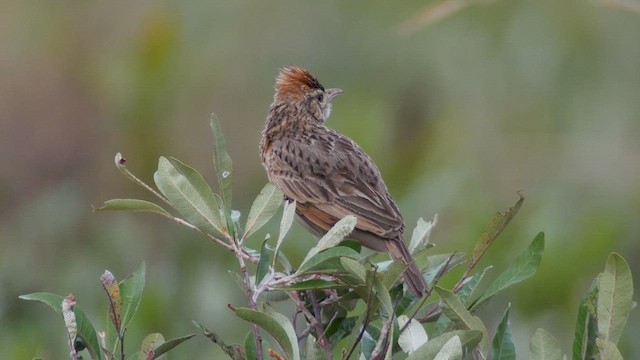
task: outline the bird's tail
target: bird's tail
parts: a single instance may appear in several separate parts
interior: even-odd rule
[[[408,288],[416,297],[420,297],[425,294],[427,287],[426,282],[404,242],[402,239],[398,239],[390,241],[385,241],[388,252],[394,260],[399,260],[408,266],[403,275],[404,277],[404,281]]]

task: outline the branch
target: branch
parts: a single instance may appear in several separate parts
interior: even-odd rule
[[[438,283],[441,278],[445,273],[450,263],[454,256],[455,256],[456,252],[453,252],[445,264],[439,271],[434,278],[431,288],[428,288],[424,297],[420,305],[413,313],[410,318],[400,331],[401,334],[410,323],[411,319],[414,319],[417,313],[422,307],[430,296],[434,288]],[[419,322],[425,322],[428,317],[434,313],[433,308],[428,314],[423,317],[418,319]],[[439,304],[434,308],[439,310]]]
[[[333,360],[333,354],[328,340],[325,336],[323,328],[321,322],[318,321],[314,315],[309,312],[302,300],[298,291],[289,291],[289,295],[294,302],[295,302],[297,307],[300,311],[307,319],[312,327],[315,328],[316,335],[318,336],[318,342],[325,352],[328,360]]]
[[[388,346],[392,346],[387,340],[389,330],[393,325],[394,314],[390,314],[390,315],[383,323],[382,329],[378,339],[375,347],[371,354],[371,359],[378,359],[382,358],[382,353]]]
[[[366,302],[366,309],[365,318],[362,325],[361,329],[352,346],[348,352],[346,358],[344,355],[342,359],[349,359],[355,350],[356,346],[361,340],[368,325],[372,306],[372,296],[373,290],[371,284],[368,288],[368,294]]]
[[[244,278],[246,290],[246,294],[249,301],[249,304],[252,310],[259,311],[256,302],[253,297],[253,293],[251,283],[249,272],[245,263],[243,255],[244,248],[239,245],[237,238],[234,237],[232,244],[234,244],[232,248],[238,260],[240,268]],[[263,360],[264,358],[262,346],[262,339],[261,334],[259,328],[256,324],[253,324],[252,327],[255,339],[256,345],[257,356],[259,360]]]
[[[307,291],[311,302],[314,313],[314,316],[318,325],[316,327],[316,331],[321,331],[318,333],[319,341],[324,350],[328,360],[330,360],[333,358],[332,354],[332,350],[328,340],[324,334],[324,329],[322,328],[321,311],[316,298],[314,289],[309,291]]]

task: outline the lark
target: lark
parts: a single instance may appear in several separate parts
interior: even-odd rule
[[[403,240],[404,225],[402,216],[382,179],[381,173],[370,157],[351,139],[329,128],[325,124],[331,113],[331,101],[343,91],[336,88],[325,89],[317,79],[306,70],[292,65],[282,68],[276,79],[274,100],[270,107],[259,148],[262,162],[270,181],[284,193],[287,198],[295,200],[297,217],[307,229],[319,236],[323,235],[338,221],[348,215],[356,216],[357,223],[349,238],[359,241],[362,245],[375,251],[388,252],[393,259],[402,261],[407,267],[403,275],[405,283],[410,292],[419,298],[426,292],[427,284]]]

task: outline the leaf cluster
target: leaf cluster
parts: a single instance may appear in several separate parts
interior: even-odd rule
[[[79,352],[86,349],[91,359],[96,360],[134,359],[141,360],[149,360],[156,359],[195,335],[192,334],[166,341],[161,333],[151,333],[142,340],[136,352],[127,356],[125,352],[125,333],[139,307],[145,283],[145,266],[143,262],[135,272],[120,282],[116,280],[112,273],[106,270],[99,279],[106,293],[108,308],[108,315],[110,322],[104,331],[96,332],[95,328],[80,306],[77,306],[73,294],[63,297],[55,294],[40,292],[20,296],[21,299],[40,302],[45,304],[64,317],[69,339],[70,352],[73,359],[81,358]],[[74,321],[67,321],[70,317]]]
[[[260,236],[260,230],[277,213],[284,199],[283,195],[273,184],[267,183],[253,203],[245,222],[232,205],[232,162],[226,151],[218,120],[214,115],[211,121],[215,142],[213,159],[219,191],[214,192],[198,171],[174,158],[160,157],[154,177],[155,189],[140,180],[128,170],[121,154],[116,155],[116,166],[125,176],[146,189],[159,199],[159,203],[138,199],[115,199],[107,201],[98,211],[139,211],[156,213],[187,227],[234,254],[238,262],[238,271],[229,272],[247,298],[246,304],[229,306],[236,316],[250,325],[243,344],[228,344],[218,335],[196,321],[196,326],[232,359],[338,359],[465,359],[469,358],[516,359],[508,307],[493,337],[475,311],[485,303],[508,288],[534,275],[540,265],[544,248],[544,233],[537,234],[529,245],[489,282],[484,278],[493,267],[477,268],[483,256],[518,212],[524,201],[523,193],[512,207],[495,215],[480,236],[468,257],[462,253],[433,254],[429,236],[437,221],[437,216],[431,221],[418,220],[409,247],[428,285],[428,292],[419,299],[405,291],[401,276],[406,267],[400,262],[389,261],[375,262],[371,256],[364,256],[358,243],[347,240],[358,220],[353,216],[346,216],[324,235],[299,264],[293,264],[280,250],[294,219],[296,203],[285,201],[277,237],[263,236],[259,249],[248,247],[248,239]],[[605,268],[580,304],[573,351],[573,359],[620,358],[616,345],[632,306],[632,282],[628,266],[622,257],[612,253]],[[108,313],[112,324],[110,334],[101,333],[102,344],[79,307],[73,306],[78,338],[82,340],[93,359],[114,359],[118,347],[124,360],[124,334],[139,303],[144,283],[144,265],[130,277],[118,283],[109,271],[100,278],[108,299]],[[538,328],[530,342],[530,359],[560,359],[562,354],[556,342],[548,332]],[[151,334],[143,342],[137,355],[139,359],[153,359],[190,337],[165,342],[161,334]],[[63,312],[63,297],[41,293],[25,295],[25,299],[43,301],[59,312]],[[275,302],[289,302],[291,311],[281,312],[274,309]],[[440,286],[439,282],[446,276],[456,285],[449,289]],[[71,340],[74,331],[67,325]]]

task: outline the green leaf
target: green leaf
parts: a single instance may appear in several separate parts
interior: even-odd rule
[[[407,360],[433,360],[448,341],[455,336],[459,337],[462,348],[468,352],[475,348],[478,345],[482,338],[482,332],[475,330],[454,330],[441,335],[430,340],[407,357]]]
[[[437,223],[437,214],[435,214],[433,220],[428,222],[420,218],[417,220],[417,224],[413,231],[412,236],[409,247],[410,252],[413,254],[425,248],[429,241],[430,233]]]
[[[417,264],[420,269],[424,269],[422,272],[428,285],[431,284],[438,274],[445,274],[466,261],[466,256],[462,253],[454,253],[452,254],[445,254],[433,255],[426,257],[426,268],[420,264],[424,262],[423,257],[419,256],[416,259]]]
[[[283,210],[283,214],[280,225],[280,231],[274,252],[274,262],[273,266],[275,267],[275,257],[278,255],[280,247],[286,235],[290,229],[294,218],[296,206],[295,200],[291,202],[286,200]]]
[[[556,340],[550,333],[543,329],[539,328],[535,332],[530,343],[529,360],[563,360],[562,352]]]
[[[279,289],[267,290],[260,293],[260,298],[269,303],[275,302],[279,302],[283,301],[290,300],[289,294],[283,291],[277,291],[281,289],[277,288]]]
[[[394,309],[392,301],[389,293],[387,289],[378,277],[374,275],[372,286],[378,298],[385,309],[388,317],[392,317],[394,313]],[[345,259],[347,258],[342,258]]]
[[[138,360],[144,360],[153,359],[155,356],[155,348],[160,344],[164,343],[164,338],[162,334],[158,333],[151,333],[144,338],[141,344],[140,349],[138,353]]]
[[[492,344],[492,360],[515,360],[516,358],[515,347],[512,339],[511,330],[511,325],[509,320],[510,304],[507,308],[501,321],[498,325]]]
[[[94,210],[96,211],[136,211],[151,212],[159,214],[164,216],[171,217],[171,214],[167,212],[164,208],[154,203],[148,201],[136,199],[112,199],[104,202],[104,206],[103,206]]]
[[[374,339],[373,335],[368,331],[364,331],[360,344],[360,354],[359,359],[371,359],[373,350],[374,350],[376,345],[377,339]],[[372,324],[366,328],[370,330],[376,329]],[[379,336],[379,329],[377,332]]]
[[[477,330],[482,332],[483,338],[480,344],[484,354],[488,353],[489,342],[488,333],[484,325],[480,319],[469,312],[462,302],[456,295],[449,291],[435,286],[435,290],[438,294],[443,302],[442,311],[456,326],[459,329]]]
[[[575,333],[572,350],[573,350],[573,360],[579,360],[590,359],[594,357],[595,342],[596,336],[596,306],[598,289],[597,285],[598,281],[594,280],[589,291],[586,292],[581,301],[578,309],[578,313],[576,322]]]
[[[174,348],[179,345],[195,336],[195,334],[190,334],[185,336],[169,340],[164,342],[155,348],[154,355],[153,359],[158,359],[158,358]]]
[[[480,282],[484,277],[488,271],[494,267],[488,266],[481,272],[475,274],[467,278],[460,290],[456,293],[461,300],[468,306],[471,305],[470,302],[471,296],[477,287]]]
[[[337,245],[347,236],[352,232],[355,227],[357,220],[355,216],[347,215],[336,223],[319,241],[315,247],[311,249],[303,261],[300,266],[301,267],[312,257],[323,250]]]
[[[407,267],[402,261],[392,261],[386,268],[384,272],[382,272],[384,277],[383,278],[383,282],[386,288],[389,289],[395,284],[397,280],[399,280],[402,276]],[[380,271],[380,268],[377,269]]]
[[[263,188],[252,204],[245,227],[245,231],[243,238],[245,239],[252,235],[270,220],[277,211],[283,200],[283,193],[271,183],[267,183]]]
[[[284,350],[288,358],[294,360],[299,360],[299,353],[296,335],[294,330],[287,318],[282,315],[276,318],[271,314],[264,313],[247,308],[238,308],[234,310],[237,317],[257,325],[268,332]],[[282,326],[283,318],[288,322],[288,326]],[[293,331],[293,339],[290,337]]]
[[[227,218],[231,210],[232,202],[232,180],[233,176],[232,161],[226,150],[225,141],[221,129],[219,120],[216,114],[212,114],[210,122],[214,137],[214,155],[213,159],[219,186],[222,196],[224,207],[227,211]]]
[[[76,335],[81,338],[85,345],[87,350],[90,354],[91,358],[101,360],[102,358],[102,353],[95,329],[83,310],[76,304],[73,309],[76,319],[78,334]],[[31,301],[37,301],[45,304],[49,306],[61,316],[62,316],[62,303],[64,297],[55,294],[40,292],[18,296],[21,299]]]
[[[605,270],[600,278],[597,302],[597,337],[603,340],[616,344],[620,337],[626,324],[632,306],[633,286],[631,273],[627,263],[620,255],[613,253],[609,255],[606,263]]]
[[[327,264],[331,264],[331,261],[342,257],[346,257],[354,259],[358,259],[361,255],[351,248],[340,246],[336,247],[330,248],[318,253],[309,259],[301,265],[296,274],[303,274],[307,272],[312,270],[325,269]]]
[[[357,261],[353,259],[345,257],[340,258],[340,262],[344,269],[349,273],[353,275],[361,281],[361,284],[365,284],[366,280],[366,270],[364,266]]]
[[[268,239],[265,239],[262,244],[259,262],[257,266],[256,272],[256,276],[255,283],[257,288],[264,278],[269,272],[269,268],[271,263],[271,251],[269,251],[267,247],[267,243]]]
[[[600,352],[600,360],[623,360],[623,358],[617,347],[615,343],[597,338],[596,340],[596,344]]]
[[[457,296],[451,292],[438,286],[433,289],[440,297],[442,301],[442,309],[444,314],[455,323],[458,328],[470,330],[481,330],[477,323],[481,321],[478,318],[471,314]]]
[[[410,354],[428,341],[428,336],[423,326],[415,319],[410,319],[405,315],[401,315],[397,318],[398,326],[401,330],[409,321],[409,324],[404,331],[400,333],[398,340],[398,344],[405,353]]]
[[[367,311],[363,311],[360,315],[346,318],[339,321],[327,328],[326,335],[330,337],[330,341],[335,344],[334,349],[334,358],[342,358],[341,351],[348,351],[346,350],[358,345],[357,337],[367,315]]]
[[[146,266],[143,261],[133,274],[121,281],[119,285],[120,295],[122,299],[122,325],[121,329],[127,329],[140,304],[145,283],[145,276]]]
[[[246,284],[244,279],[239,273],[229,270],[228,271],[228,272],[230,276],[234,281],[241,291],[246,292]]]
[[[283,270],[286,274],[291,274],[292,272],[292,267],[290,262],[288,259],[282,252],[278,251],[276,258],[281,265]],[[275,253],[275,249],[273,249],[269,247],[269,249]]]
[[[359,253],[361,252],[362,248],[362,246],[358,241],[349,239],[344,239],[344,240],[340,242],[338,246],[341,246],[348,247]]]
[[[536,236],[527,249],[516,257],[516,258],[502,274],[498,276],[489,287],[471,307],[471,309],[474,309],[484,302],[512,285],[522,281],[532,276],[537,270],[540,264],[544,245],[544,233],[542,232]]]
[[[322,348],[318,345],[314,336],[309,334],[305,342],[305,360],[325,360],[326,356]]]
[[[270,306],[266,305],[264,309],[265,314],[269,316],[275,320],[285,331],[291,344],[292,348],[293,356],[289,356],[291,358],[299,360],[299,355],[300,353],[298,345],[298,339],[294,328],[289,318],[280,313],[276,311]]]
[[[157,171],[154,175],[154,180],[157,186],[162,193],[179,212],[184,216],[186,220],[207,233],[224,235],[227,228],[220,216],[220,205],[210,188],[201,175],[197,171],[175,159],[171,158],[160,157]]]
[[[469,269],[476,265],[482,256],[494,241],[505,228],[518,212],[524,200],[524,197],[522,193],[518,193],[520,198],[514,205],[504,212],[499,212],[492,218],[487,227],[476,243],[471,256],[471,260],[469,263]]]
[[[432,334],[432,336],[437,336],[443,334],[448,329],[453,327],[453,323],[444,313],[443,315],[441,310],[440,312],[441,314],[437,319],[435,328]]]
[[[313,279],[311,280],[307,280],[295,283],[290,285],[280,286],[275,289],[276,290],[288,291],[293,290],[299,291],[304,290],[311,290],[328,289],[343,288],[347,286],[347,285],[334,281],[325,280],[321,279]]]
[[[435,357],[434,360],[458,360],[462,359],[462,347],[460,339],[458,336],[454,336],[445,343],[444,345]]]
[[[257,347],[256,344],[255,337],[253,331],[249,331],[246,336],[244,340],[243,345],[245,352],[245,359],[258,359]],[[263,340],[263,345],[264,343],[264,338]]]

